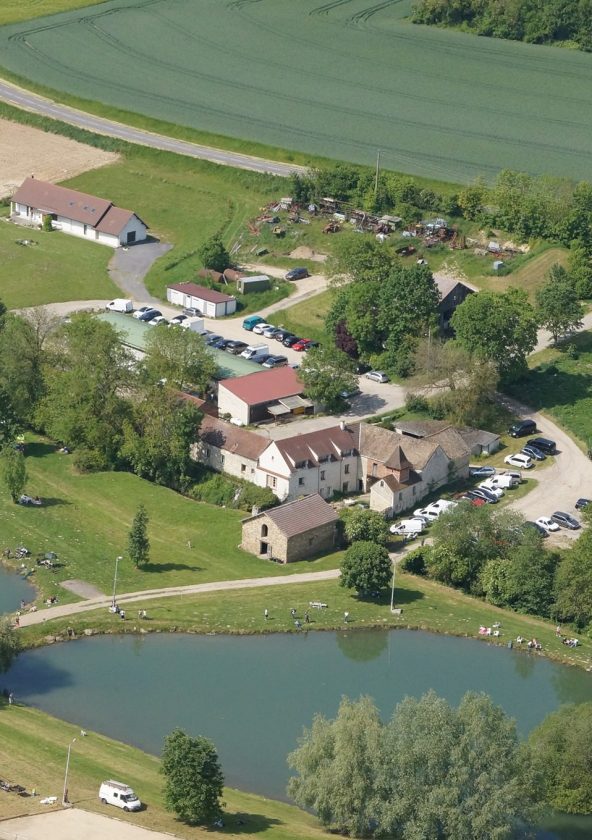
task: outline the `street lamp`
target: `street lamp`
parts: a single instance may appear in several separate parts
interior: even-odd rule
[[[71,742],[68,747],[67,758],[64,781],[63,795],[62,804],[64,805],[68,804],[68,790],[67,786],[69,766],[70,760],[71,746],[75,743],[77,739],[75,737]]]
[[[392,580],[391,595],[391,601],[390,606],[391,614],[395,612],[394,603],[395,577],[396,561],[394,557],[392,562],[393,570]]]
[[[121,556],[116,557],[115,566],[112,602],[112,607],[114,611],[116,604],[116,592],[117,576],[118,566],[119,562],[123,559]]]

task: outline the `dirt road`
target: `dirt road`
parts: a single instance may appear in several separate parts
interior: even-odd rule
[[[149,830],[129,823],[114,816],[110,817],[74,808],[70,808],[63,810],[57,810],[46,813],[12,819],[0,822],[0,840],[82,840],[104,840],[108,838],[117,838],[117,840],[170,840],[173,835]]]

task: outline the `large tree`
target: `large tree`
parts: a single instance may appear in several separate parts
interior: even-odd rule
[[[557,265],[551,268],[556,270],[548,277],[547,281],[536,293],[536,312],[539,324],[550,332],[555,345],[559,338],[581,328],[583,324],[584,311],[573,283],[565,270],[561,266]]]
[[[558,568],[555,581],[555,601],[554,610],[557,617],[564,621],[574,622],[580,629],[592,622],[592,540],[589,523],[587,528],[574,546],[564,553]]]
[[[579,705],[567,705],[548,715],[545,719],[530,735],[528,742],[534,766],[538,771],[542,784],[542,791],[545,802],[551,809],[571,813],[592,814],[592,774],[590,770],[592,763],[592,702]]]
[[[386,244],[379,242],[373,238],[354,234],[347,234],[338,238],[335,243],[335,247],[327,265],[327,273],[331,282],[338,285],[351,280],[364,283],[371,282],[380,282],[386,278],[398,263],[398,259]]]
[[[164,799],[167,809],[173,811],[179,819],[190,825],[211,824],[222,816],[221,798],[223,791],[224,779],[215,746],[205,737],[190,737],[180,729],[175,729],[165,739],[161,762],[161,771],[165,777]]]
[[[322,404],[330,412],[339,408],[342,403],[341,392],[351,392],[356,386],[355,364],[351,358],[339,349],[328,346],[320,346],[309,351],[304,359],[299,372],[300,377],[304,383],[306,395],[315,402]]]
[[[297,774],[290,780],[288,791],[300,806],[314,809],[324,826],[353,837],[459,840],[492,840],[527,835],[523,825],[531,816],[536,788],[527,755],[521,751],[514,724],[486,695],[466,694],[456,710],[432,692],[419,699],[407,698],[395,708],[391,721],[382,725],[376,708],[368,697],[354,702],[344,698],[335,721],[316,716],[310,730],[305,730],[297,749],[287,759]]]
[[[198,255],[204,267],[215,271],[222,272],[230,266],[230,256],[219,235],[214,235],[204,242],[198,250]]]
[[[115,463],[121,442],[123,422],[129,409],[125,396],[132,382],[131,368],[133,360],[129,352],[122,346],[119,335],[110,324],[100,321],[87,313],[72,316],[71,322],[52,335],[49,347],[51,362],[45,368],[45,381],[46,393],[40,403],[37,418],[49,435],[73,448],[84,448],[98,452],[110,463]]]
[[[346,507],[341,510],[339,515],[343,526],[344,536],[349,543],[360,541],[372,542],[381,545],[385,545],[389,539],[388,524],[380,512],[355,507],[350,509]]]
[[[359,593],[368,593],[382,590],[389,584],[392,574],[392,564],[388,552],[384,547],[373,542],[365,541],[355,541],[345,553],[341,565],[340,585],[350,589],[354,589]]]
[[[152,381],[166,380],[169,384],[182,390],[188,385],[194,386],[199,392],[203,393],[216,372],[217,366],[213,356],[207,349],[203,337],[188,329],[176,328],[160,328],[151,330],[146,343],[146,368]]]
[[[14,441],[21,424],[15,410],[10,396],[7,390],[0,384],[0,448]]]
[[[463,347],[477,356],[495,363],[504,378],[511,379],[522,374],[526,369],[526,356],[536,347],[537,335],[537,320],[533,307],[529,304],[526,292],[516,289],[512,289],[502,294],[485,291],[470,296],[458,307],[451,320],[451,324],[455,332],[457,342]]]
[[[21,647],[19,639],[9,619],[5,618],[0,621],[0,674],[8,671],[13,661],[19,653]]]
[[[0,475],[8,491],[13,502],[17,503],[24,489],[27,479],[24,454],[9,444],[5,446],[0,453]]]
[[[137,475],[176,489],[185,489],[191,460],[191,445],[195,443],[202,415],[197,406],[164,387],[154,385],[133,408],[132,415],[124,424],[121,455]]]

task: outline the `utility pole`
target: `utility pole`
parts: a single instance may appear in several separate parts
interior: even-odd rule
[[[394,612],[394,601],[395,581],[395,577],[396,561],[393,559],[392,563],[393,567],[392,585],[391,590],[391,601],[390,606],[391,614],[395,613]]]
[[[62,804],[64,805],[68,804],[68,786],[67,788],[71,748],[77,739],[75,737],[71,742],[68,747],[66,767],[65,772],[63,793]]]
[[[117,576],[118,566],[119,562],[123,559],[120,555],[116,559],[115,564],[114,581],[113,585],[112,608],[115,609],[116,603],[116,594]]]
[[[376,200],[377,199],[380,168],[380,159],[381,151],[379,148],[377,151],[376,168],[375,181],[374,194]]]

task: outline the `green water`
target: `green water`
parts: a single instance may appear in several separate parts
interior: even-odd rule
[[[36,596],[35,589],[29,584],[19,575],[9,571],[0,564],[0,615],[18,610],[21,600],[28,602],[34,600]]]
[[[334,716],[342,695],[356,697],[364,693],[374,697],[385,718],[405,695],[419,695],[431,688],[456,704],[467,689],[485,691],[515,719],[523,736],[561,703],[592,701],[592,677],[583,671],[560,666],[540,657],[472,641],[415,632],[357,632],[347,633],[317,633],[244,637],[167,635],[100,637],[33,651],[22,655],[4,681],[20,700],[84,727],[98,731],[158,754],[164,737],[175,725],[210,738],[217,744],[228,784],[276,798],[284,798],[288,772],[284,757],[295,746],[303,726],[310,724],[315,711]],[[592,821],[562,820],[560,837],[566,840],[592,836]]]

